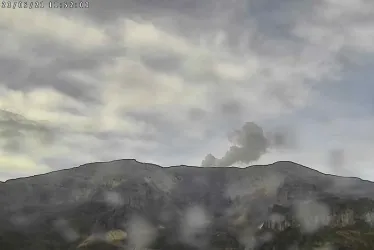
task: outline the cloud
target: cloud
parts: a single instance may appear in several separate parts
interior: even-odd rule
[[[295,26],[293,32],[295,35],[306,40],[315,46],[324,47],[326,52],[331,55],[341,53],[345,50],[352,50],[356,52],[374,52],[374,47],[372,44],[374,37],[374,20],[372,17],[373,12],[372,3],[363,0],[347,1],[323,0],[317,5],[316,5],[304,21]]]
[[[9,152],[19,152],[24,147],[25,141],[30,140],[36,140],[41,145],[45,145],[50,144],[53,140],[54,135],[52,130],[47,126],[43,124],[27,119],[21,115],[4,110],[0,110],[0,135],[2,143],[2,147],[4,151]]]
[[[11,9],[2,9],[0,20],[0,25],[8,30],[12,30],[13,37],[6,36],[6,41],[10,39],[18,41],[21,45],[25,44],[22,40],[26,40],[30,36],[35,39],[39,39],[39,42],[51,40],[79,50],[87,50],[94,49],[98,47],[104,46],[108,43],[110,39],[103,28],[96,25],[86,19],[81,19],[76,17],[72,18],[65,16],[59,15],[54,12],[46,11],[43,9],[33,9],[32,13],[27,9],[18,9],[15,11]],[[59,32],[56,32],[54,27],[59,27]]]
[[[138,53],[144,54],[165,53],[169,54],[173,54],[177,56],[186,56],[192,53],[198,52],[198,48],[194,46],[186,40],[181,37],[176,36],[165,31],[157,27],[153,24],[149,22],[139,22],[131,20],[125,19],[122,24],[124,31],[123,41],[124,45],[135,50],[139,50]]]
[[[222,105],[220,107],[222,113],[226,115],[232,115],[234,116],[239,114],[242,112],[243,112],[244,107],[241,106],[243,105],[239,102],[235,100],[229,100],[229,101],[222,103]]]
[[[240,130],[235,130],[229,134],[229,140],[231,145],[222,158],[218,159],[213,155],[211,153],[207,154],[201,164],[202,167],[225,167],[230,166],[236,163],[242,163],[246,164],[257,161],[271,149],[279,150],[285,148],[291,148],[296,146],[296,135],[286,128],[286,127],[265,133],[260,126],[252,122],[246,122]]]
[[[211,167],[219,165],[217,164],[218,160],[216,157],[209,153],[210,154],[207,154],[205,158],[203,160],[201,164],[201,167]]]
[[[212,154],[208,154],[201,164],[203,166],[212,166],[225,167],[230,166],[237,162],[242,163],[247,163],[255,161],[259,159],[266,151],[269,146],[268,140],[264,135],[262,128],[255,124],[256,123],[248,122],[239,130],[236,130],[231,133],[229,137],[230,142],[234,144],[234,145],[230,147],[223,157],[220,159],[216,159]]]
[[[50,164],[55,168],[69,167],[89,161],[128,157],[154,161],[166,165],[175,165],[188,162],[195,165],[208,147],[212,154],[204,165],[217,161],[222,165],[232,164],[238,159],[247,163],[257,161],[268,150],[298,150],[298,139],[289,131],[270,131],[265,134],[257,146],[236,140],[228,151],[224,131],[230,131],[247,121],[255,121],[267,130],[263,124],[272,119],[276,125],[281,118],[307,109],[317,94],[332,83],[340,84],[348,62],[362,63],[361,53],[373,53],[371,46],[373,22],[370,3],[363,1],[341,2],[326,0],[317,2],[303,1],[285,1],[281,6],[273,1],[212,1],[173,2],[157,1],[114,1],[104,7],[100,1],[93,0],[89,9],[76,12],[62,12],[45,10],[2,10],[0,17],[0,35],[3,39],[0,48],[0,108],[24,117],[24,123],[41,125],[47,128],[56,138],[47,146],[27,135],[21,152],[14,139],[1,147],[1,153],[14,152],[8,157],[25,156],[36,164]],[[24,124],[22,132],[13,130],[13,139],[27,134]],[[320,103],[322,114],[328,105],[325,97]],[[225,157],[215,160],[213,156],[222,153]],[[303,155],[304,160],[311,161],[313,157]],[[289,124],[301,118],[299,113]],[[244,139],[247,132],[241,132]]]
[[[284,126],[282,127],[278,127],[271,131],[266,135],[269,139],[270,143],[274,148],[281,149],[293,149],[297,148],[298,144],[297,132],[295,128],[293,127],[288,127]]]
[[[26,176],[30,175],[39,174],[45,173],[51,171],[50,167],[40,163],[36,162],[30,157],[20,154],[9,154],[1,153],[0,156],[0,177],[5,172],[5,176],[10,175]]]

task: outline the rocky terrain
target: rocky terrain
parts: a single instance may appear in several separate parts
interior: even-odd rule
[[[327,175],[292,162],[279,162],[263,166],[252,166],[245,168],[205,168],[182,166],[163,168],[156,165],[138,162],[134,160],[120,160],[116,161],[86,164],[78,167],[37,176],[0,182],[0,250],[107,249],[129,249],[137,248],[160,249],[257,249],[261,250],[306,249],[374,249],[374,183],[356,178],[350,178]]]

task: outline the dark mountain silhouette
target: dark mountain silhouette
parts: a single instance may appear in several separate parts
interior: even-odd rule
[[[0,183],[0,250],[107,249],[141,248],[162,249],[319,249],[373,249],[374,245],[374,183],[356,178],[351,178],[328,175],[292,162],[278,162],[268,165],[258,165],[245,168],[206,168],[187,166],[178,166],[165,168],[152,164],[138,162],[134,160],[116,160],[118,161],[90,163],[74,168],[31,177],[15,179]]]

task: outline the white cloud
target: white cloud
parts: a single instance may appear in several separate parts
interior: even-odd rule
[[[372,2],[361,0],[345,1],[325,0],[320,3],[322,4],[317,5],[313,12],[311,17],[296,25],[294,33],[299,36],[306,39],[313,44],[317,46],[326,48],[327,51],[331,53],[335,53],[344,48],[352,49],[361,52],[374,52],[374,20],[373,16],[374,10]]]
[[[89,106],[52,89],[38,89],[27,92],[2,88],[3,95],[0,100],[0,107],[18,113],[31,120],[39,121],[44,120],[52,127],[71,131],[74,135],[64,135],[65,138],[84,139],[78,133],[114,132],[129,135],[141,135],[145,133],[156,133],[155,129],[151,124],[126,116],[127,112],[149,111],[164,114],[163,119],[170,119],[172,125],[184,131],[185,136],[197,140],[203,137],[205,123],[192,126],[186,113],[190,108],[202,108],[214,114],[216,104],[228,98],[232,98],[248,107],[247,113],[258,119],[263,117],[277,115],[290,109],[279,104],[285,101],[280,96],[284,92],[289,102],[300,106],[304,105],[308,90],[303,80],[312,79],[320,79],[329,69],[320,67],[319,60],[306,48],[299,58],[288,43],[282,42],[286,51],[279,56],[262,55],[250,49],[240,54],[234,53],[227,42],[227,36],[224,31],[214,32],[195,38],[190,38],[158,26],[149,21],[139,22],[127,19],[114,23],[118,28],[118,36],[122,36],[122,43],[110,39],[104,28],[82,18],[61,16],[56,13],[47,13],[41,12],[39,16],[21,12],[7,12],[1,18],[1,23],[8,26],[7,31],[15,41],[24,41],[21,37],[35,41],[46,36],[58,43],[76,44],[76,49],[84,50],[104,46],[127,50],[126,55],[115,56],[111,61],[103,61],[96,69],[81,71],[77,69],[62,71],[57,76],[75,81],[96,93],[99,103]],[[158,71],[145,64],[142,58],[166,53],[179,62],[181,62],[174,73]],[[71,154],[66,139],[59,139],[59,145],[38,153],[38,158],[52,151],[52,155]],[[99,148],[100,141],[90,138],[88,142],[81,141],[76,144]],[[60,32],[54,32],[49,28],[51,24],[63,24],[64,29]],[[253,29],[245,38],[248,43],[255,38],[257,30]],[[103,153],[96,158],[109,158]],[[68,112],[67,109],[75,109],[77,113]],[[26,28],[20,24],[27,22]],[[241,41],[237,46],[243,46]],[[274,88],[274,92],[268,91]]]
[[[33,39],[37,39],[41,42],[51,39],[66,46],[82,50],[86,50],[95,49],[95,48],[105,46],[110,40],[104,28],[94,24],[91,21],[75,17],[59,15],[55,12],[42,9],[34,9],[31,11],[28,9],[2,9],[0,17],[0,25],[3,29],[1,33],[11,36],[15,42],[21,42],[21,44],[26,44],[24,41],[29,39],[29,35]]]
[[[138,53],[175,53],[181,55],[187,55],[194,52],[197,49],[181,37],[175,36],[165,31],[160,29],[150,22],[145,23],[141,23],[128,19],[124,19],[122,25],[123,31],[124,36],[123,37],[124,46],[134,49],[138,50]]]
[[[120,124],[119,112],[150,110],[161,112],[181,126],[189,123],[184,111],[190,108],[199,107],[213,112],[217,104],[224,99],[233,98],[247,107],[246,113],[257,119],[274,116],[303,106],[307,103],[311,86],[305,82],[312,80],[317,82],[333,74],[337,69],[332,58],[319,58],[322,54],[315,51],[313,46],[301,49],[301,54],[284,41],[280,41],[284,52],[279,56],[263,55],[249,49],[241,54],[232,53],[230,46],[222,40],[218,43],[207,38],[211,33],[201,37],[206,43],[199,43],[196,39],[185,37],[168,30],[156,26],[150,22],[141,22],[125,19],[123,23],[123,44],[118,44],[127,50],[126,56],[118,56],[108,63],[104,63],[94,72],[84,72],[74,71],[75,79],[92,85],[99,81],[107,83],[99,86],[100,99],[103,104],[100,108],[101,117],[106,117],[99,122],[109,130],[114,128],[114,124]],[[158,56],[167,53],[181,63],[173,73],[156,70],[145,64],[141,58],[146,57]],[[250,33],[246,39],[255,39],[255,34]],[[277,45],[278,41],[268,42],[269,46]],[[69,71],[65,74],[69,78]],[[286,107],[284,103],[291,104]]]
[[[115,108],[116,102],[113,100],[103,98],[104,104],[98,107],[98,110],[94,110],[94,107],[87,107],[84,102],[80,102],[66,95],[60,93],[50,88],[42,88],[26,92],[19,90],[11,90],[7,88],[1,88],[0,93],[0,109],[11,111],[21,115],[30,120],[37,121],[47,122],[50,126],[64,130],[71,130],[74,132],[90,132],[113,131],[132,134],[143,132],[142,128],[146,129],[144,124],[134,122],[133,124],[131,120],[123,120],[117,112]],[[67,110],[76,110],[78,113],[72,113]],[[114,90],[112,97],[115,99],[116,92]]]
[[[51,171],[51,168],[45,165],[35,161],[30,157],[28,157],[24,155],[20,155],[5,153],[0,153],[0,172],[5,173],[7,173],[7,175],[13,175],[25,176],[45,173]],[[0,177],[1,179],[1,175],[0,173]]]
[[[102,86],[102,94],[101,99],[104,104],[106,104],[106,108],[116,111],[116,109],[127,110],[136,110],[149,109],[152,107],[156,108],[160,106],[177,105],[194,105],[198,106],[197,101],[203,99],[209,89],[203,86],[191,86],[181,76],[174,74],[169,74],[158,72],[147,67],[137,60],[133,60],[127,57],[117,57],[112,64],[104,64],[98,73],[98,78],[108,83]]]
[[[83,103],[80,103],[71,98],[52,89],[38,89],[27,92],[17,90],[13,90],[3,87],[0,89],[0,107],[1,109],[10,111],[21,115],[28,119],[36,121],[47,121],[52,127],[62,127],[66,126],[73,127],[78,130],[82,130],[84,126],[88,123],[88,118],[83,116],[75,115],[63,111],[63,108],[71,108],[79,110],[84,109]]]

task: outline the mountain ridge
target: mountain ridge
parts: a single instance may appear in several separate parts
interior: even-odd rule
[[[125,161],[135,162],[139,164],[145,164],[151,166],[158,167],[163,169],[184,167],[202,169],[200,168],[219,169],[246,169],[254,167],[270,167],[279,164],[291,164],[294,166],[300,167],[325,175],[334,177],[338,177],[351,179],[355,179],[366,182],[374,183],[374,181],[363,179],[359,177],[343,176],[332,174],[325,173],[321,171],[306,166],[293,161],[276,161],[272,163],[268,164],[261,164],[249,165],[245,167],[229,166],[231,167],[204,167],[189,165],[179,165],[163,166],[149,162],[145,162],[139,161],[134,158],[130,158],[126,159],[119,159],[108,161],[97,161],[83,164],[70,168],[55,170],[45,173],[28,176],[16,178],[9,179],[4,181],[0,181],[0,183],[5,183],[16,180],[25,179],[42,176],[45,176],[52,173],[59,173],[84,167],[89,167],[96,164],[107,164],[120,162]]]
[[[123,159],[106,162],[95,162],[31,177],[13,179],[0,184],[0,246],[2,239],[7,244],[5,250],[31,250],[76,249],[89,235],[114,230],[123,230],[131,238],[131,226],[134,218],[141,218],[141,227],[153,228],[158,236],[148,243],[155,249],[173,249],[178,243],[181,249],[217,249],[217,245],[237,249],[248,248],[253,237],[257,239],[255,249],[264,250],[272,249],[283,250],[287,248],[273,248],[279,245],[283,246],[296,242],[301,247],[309,247],[321,239],[321,230],[329,230],[332,238],[333,243],[339,245],[339,234],[347,235],[347,226],[363,233],[371,233],[371,229],[365,221],[367,216],[374,214],[374,183],[354,178],[329,175],[290,161],[282,161],[267,165],[255,165],[244,168],[234,167],[224,167],[205,168],[194,166],[176,166],[164,167],[150,163],[141,163],[134,159]],[[76,237],[61,238],[60,226],[71,233],[73,227]],[[26,245],[18,245],[19,241],[12,239],[16,236],[22,238]],[[131,241],[126,240],[120,244],[129,248]],[[267,234],[271,234],[273,238],[262,242]],[[108,246],[100,249],[113,249],[113,243]],[[310,232],[310,223],[317,223]],[[306,225],[303,217],[308,217]],[[56,231],[56,224],[60,229]],[[366,244],[372,244],[367,240]]]

